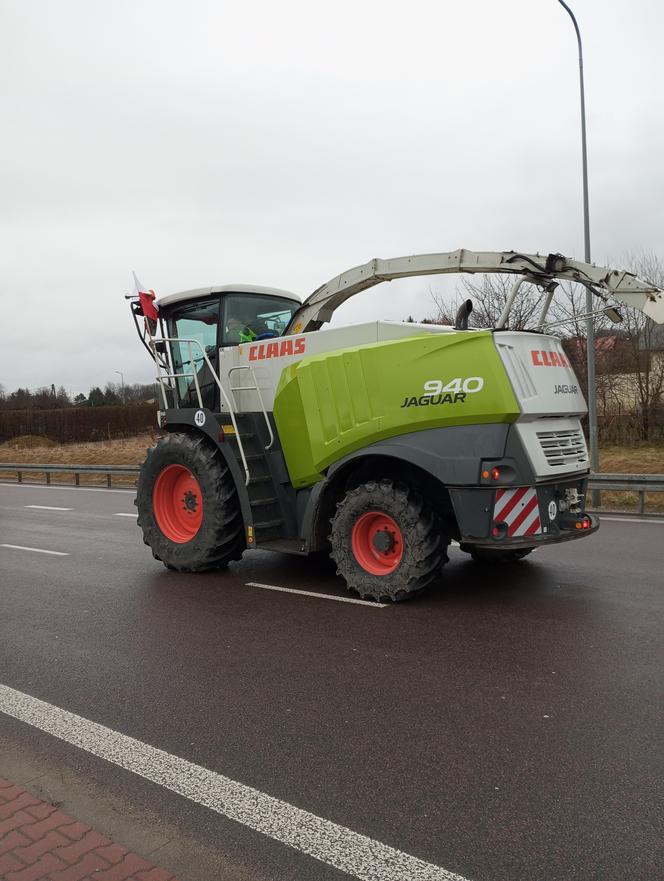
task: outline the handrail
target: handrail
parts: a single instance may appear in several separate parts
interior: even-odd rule
[[[193,364],[191,345],[194,344],[198,346],[212,377],[219,389],[228,410],[235,433],[245,474],[245,486],[249,484],[250,477],[248,465],[240,435],[237,425],[234,410],[230,400],[200,341],[195,339],[171,337],[159,337],[159,342],[169,342],[169,348],[172,342],[188,343],[189,361]],[[197,371],[193,375],[199,407],[203,408],[202,398],[198,381]],[[189,375],[189,373],[183,374],[164,373],[164,378],[172,378],[182,375]],[[165,399],[165,390],[160,373],[156,378],[162,386],[162,391]],[[171,347],[171,361],[173,361]],[[175,393],[178,394],[176,386]]]
[[[237,406],[237,402],[235,395],[235,391],[256,391],[258,396],[264,418],[270,439],[269,444],[263,448],[268,451],[274,445],[274,436],[262,395],[252,365],[238,365],[231,367],[228,371],[229,388]],[[245,369],[249,370],[255,386],[247,386],[233,387],[230,379],[231,373]]]

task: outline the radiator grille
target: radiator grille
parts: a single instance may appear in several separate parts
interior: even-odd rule
[[[549,465],[554,466],[563,466],[588,462],[588,455],[582,430],[577,429],[550,431],[541,431],[536,433],[542,450]]]

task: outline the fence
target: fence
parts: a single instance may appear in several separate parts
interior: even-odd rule
[[[45,475],[46,484],[51,484],[51,474],[73,474],[75,486],[80,485],[80,474],[104,475],[106,479],[106,486],[111,488],[113,476],[138,476],[139,466],[93,465],[62,465],[13,463],[0,463],[0,474],[5,473],[16,474],[18,483],[23,483],[23,475],[32,473]],[[592,474],[589,479],[589,489],[601,491],[626,492],[638,492],[639,502],[639,513],[645,513],[645,494],[651,492],[664,492],[664,475],[610,474]]]

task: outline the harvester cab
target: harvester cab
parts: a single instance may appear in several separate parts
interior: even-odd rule
[[[419,592],[438,576],[452,538],[477,561],[501,563],[517,561],[538,546],[588,536],[598,527],[597,518],[584,510],[589,461],[580,421],[587,407],[560,339],[547,333],[549,308],[559,279],[579,283],[592,290],[602,311],[625,303],[664,323],[663,291],[627,272],[594,267],[561,256],[461,251],[373,261],[338,275],[303,301],[285,290],[233,284],[168,295],[155,303],[153,293],[137,289],[131,305],[138,331],[157,367],[161,399],[159,422],[164,434],[142,465],[137,491],[138,521],[153,555],[171,569],[190,572],[223,567],[255,546],[300,554],[329,550],[349,588],[366,598],[400,600]],[[460,272],[513,274],[516,280],[494,330],[468,329],[471,303],[461,308],[454,327],[382,321],[322,329],[343,302],[376,284],[398,278]],[[510,313],[524,281],[538,285],[546,294],[533,331],[509,330]]]

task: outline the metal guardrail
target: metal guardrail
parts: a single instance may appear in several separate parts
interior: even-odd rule
[[[51,483],[51,474],[63,473],[74,475],[75,485],[80,485],[80,474],[96,474],[105,475],[107,486],[112,487],[112,476],[131,476],[138,475],[140,468],[136,466],[101,465],[0,463],[0,472],[13,472],[17,474],[18,483],[23,482],[23,473],[45,473],[46,485]],[[612,474],[603,473],[590,475],[588,489],[602,491],[635,492],[639,494],[639,513],[645,513],[645,492],[664,492],[664,475],[638,474]]]
[[[639,496],[639,514],[645,513],[645,492],[664,492],[664,475],[644,474],[602,474],[592,474],[589,479],[589,489],[600,491],[637,492]]]
[[[129,476],[138,475],[140,468],[136,466],[104,465],[48,464],[0,463],[0,472],[16,472],[18,483],[23,483],[23,473],[45,473],[46,484],[51,484],[51,474],[65,473],[74,475],[74,485],[80,486],[80,474],[95,474],[106,475],[106,487],[112,487],[112,476]]]

